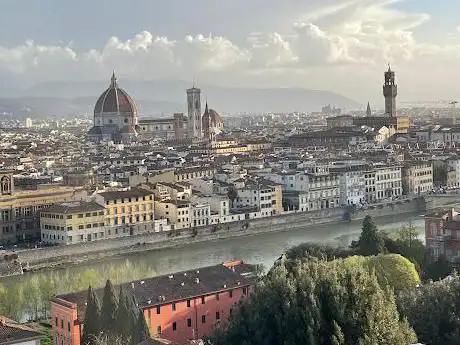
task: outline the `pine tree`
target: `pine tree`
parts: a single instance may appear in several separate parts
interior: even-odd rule
[[[114,288],[110,280],[107,280],[105,288],[104,293],[101,311],[101,319],[100,323],[101,331],[108,336],[114,335],[116,333],[115,322],[117,313],[118,305],[118,300],[115,294]]]
[[[364,218],[363,222],[361,235],[358,244],[360,254],[366,256],[373,255],[377,255],[384,252],[385,244],[384,239],[379,232],[371,216],[368,215]]]
[[[94,290],[89,285],[86,306],[85,317],[83,331],[82,341],[82,345],[90,345],[94,344],[95,338],[99,336],[100,332],[100,303],[98,298]]]

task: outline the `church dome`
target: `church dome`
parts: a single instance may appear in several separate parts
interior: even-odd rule
[[[220,115],[213,109],[208,109],[208,107],[206,103],[205,111],[202,118],[202,128],[205,129],[211,127],[216,127],[218,128],[223,127],[223,121]]]
[[[111,83],[108,89],[105,90],[98,99],[94,108],[94,114],[97,115],[97,114],[112,113],[115,115],[126,115],[136,117],[138,116],[138,111],[137,106],[132,98],[128,94],[128,93],[119,87],[114,72],[111,79]]]

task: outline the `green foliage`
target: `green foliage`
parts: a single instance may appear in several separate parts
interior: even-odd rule
[[[122,339],[130,341],[131,337],[131,328],[132,322],[130,322],[131,313],[128,306],[127,301],[127,297],[122,287],[120,287],[119,300],[116,316],[115,322],[117,333]]]
[[[133,342],[131,342],[135,345],[149,338],[150,334],[149,328],[146,321],[143,310],[139,310],[136,321],[136,324],[134,329],[135,331],[133,335]]]
[[[64,270],[36,273],[19,276],[5,282],[5,286],[0,285],[0,314],[7,316],[15,320],[22,321],[48,318],[50,314],[50,299],[54,295],[86,290],[90,284],[95,288],[103,287],[107,279],[115,284],[119,284],[155,275],[155,272],[149,267],[145,265],[134,265],[127,260],[120,264],[113,264],[101,266],[97,269],[87,269],[79,272],[75,272],[75,268]],[[32,294],[33,298],[29,298]]]
[[[385,249],[384,237],[379,232],[371,216],[367,215],[364,219],[363,222],[361,235],[357,244],[358,246],[358,253],[365,256],[376,255],[384,253]]]
[[[398,295],[398,306],[402,315],[406,316],[412,326],[416,332],[421,343],[433,345],[458,345],[460,337],[460,278],[456,273],[452,277],[439,282],[425,284],[416,289],[408,290]]]
[[[95,339],[99,336],[101,331],[100,324],[100,303],[98,298],[91,286],[88,289],[87,301],[84,323],[82,341],[82,345],[91,345],[95,344]]]
[[[257,286],[251,297],[241,303],[239,308],[230,319],[227,329],[218,328],[211,342],[216,345],[247,344],[326,345],[333,344],[342,345],[349,344],[372,345],[407,345],[416,340],[414,333],[405,320],[401,321],[391,289],[381,286],[374,275],[360,265],[351,265],[343,260],[327,261],[310,261],[297,266],[294,271],[289,271],[285,265],[276,265],[266,277]]]
[[[101,330],[103,330],[105,334],[109,336],[115,333],[116,329],[115,328],[115,322],[118,305],[118,300],[116,296],[114,288],[110,280],[107,280],[104,290],[103,300],[102,304],[101,313],[101,321],[100,319]]]
[[[392,288],[396,291],[400,291],[417,286],[420,282],[420,278],[414,264],[407,259],[397,254],[380,254],[382,255],[365,257],[361,256],[356,256],[350,257],[344,260],[344,263],[350,267],[364,267],[371,273],[375,273],[379,283],[383,287],[388,286]]]
[[[337,258],[344,258],[354,254],[354,252],[350,249],[337,248],[313,243],[304,243],[293,247],[288,250],[285,255],[288,260],[296,260],[307,261],[313,259],[329,260],[333,260]]]

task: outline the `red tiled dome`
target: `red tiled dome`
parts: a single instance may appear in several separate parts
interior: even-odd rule
[[[107,113],[125,114],[126,115],[138,116],[138,112],[137,107],[133,99],[123,89],[119,88],[115,74],[113,74],[110,87],[103,92],[97,101],[94,110],[94,114]]]

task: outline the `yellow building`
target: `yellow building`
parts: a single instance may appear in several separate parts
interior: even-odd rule
[[[96,202],[102,205],[106,208],[106,218],[105,222],[106,226],[114,226],[118,229],[122,229],[123,232],[127,232],[131,235],[135,233],[149,230],[147,224],[152,224],[154,220],[154,196],[153,192],[137,188],[132,188],[128,190],[113,191],[98,193],[95,198]]]
[[[65,203],[57,204],[42,210],[40,213],[40,219],[42,242],[57,244],[71,244],[105,239],[112,236],[109,229],[105,228],[105,207],[95,202],[82,202]]]
[[[397,119],[397,127],[396,129],[397,133],[407,133],[410,126],[410,121],[408,116],[398,116]]]
[[[26,240],[38,240],[41,238],[40,233],[40,216],[38,211],[53,204],[76,200],[80,199],[85,193],[82,189],[73,187],[55,186],[23,191],[14,189],[14,184],[13,177],[11,172],[2,172],[0,175],[0,244],[10,244],[20,242]]]

